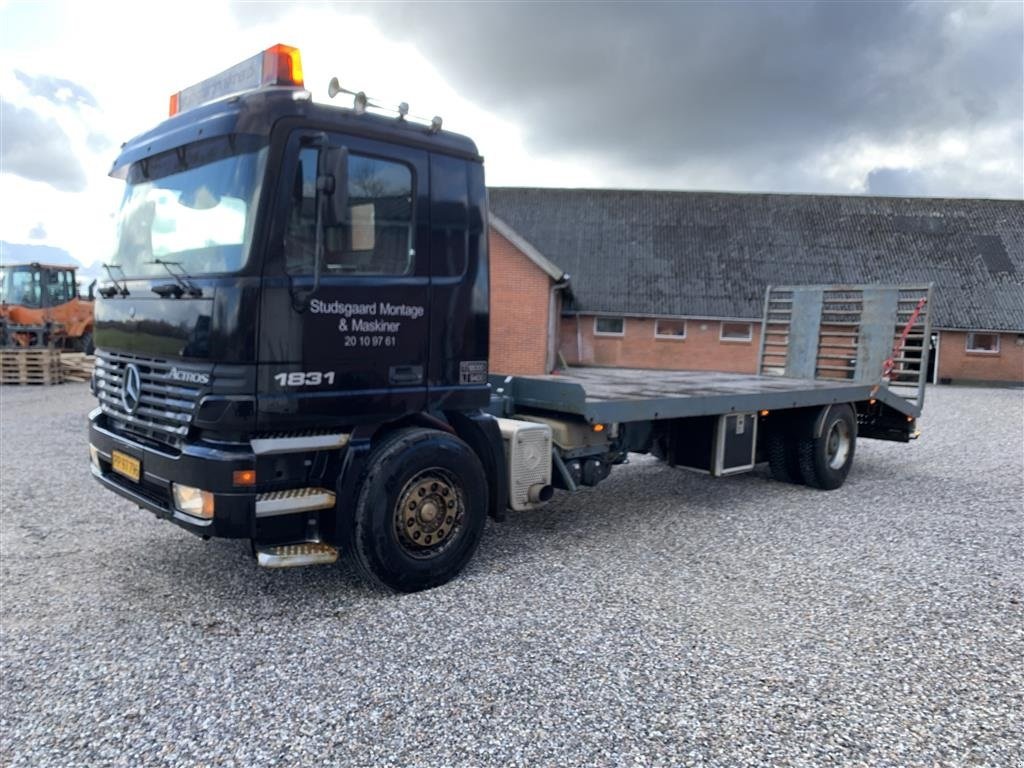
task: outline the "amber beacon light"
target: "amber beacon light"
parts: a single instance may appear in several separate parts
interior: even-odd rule
[[[281,44],[277,44],[263,52],[263,70],[262,85],[280,85],[304,88],[304,79],[300,51],[296,48]]]
[[[277,44],[248,59],[237,64],[218,74],[171,95],[169,103],[169,115],[172,116],[209,102],[258,88],[275,86],[297,88],[304,88],[304,79],[300,52],[298,48],[282,44]]]

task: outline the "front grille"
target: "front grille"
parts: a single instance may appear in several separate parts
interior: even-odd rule
[[[203,385],[184,383],[171,378],[170,371],[174,368],[193,371],[192,367],[157,359],[97,350],[95,370],[96,392],[102,411],[125,430],[168,444],[177,445],[187,436]],[[140,389],[138,406],[132,414],[125,405],[123,396],[126,365],[133,363],[140,373]]]

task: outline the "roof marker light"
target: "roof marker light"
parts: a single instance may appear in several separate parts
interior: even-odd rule
[[[172,116],[209,102],[261,87],[282,86],[302,89],[305,85],[300,50],[291,46],[277,44],[246,60],[235,65],[220,73],[171,95],[168,113]]]

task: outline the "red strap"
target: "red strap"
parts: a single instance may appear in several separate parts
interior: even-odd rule
[[[904,346],[911,329],[916,322],[922,311],[927,301],[927,297],[922,297],[918,302],[902,332],[899,339],[894,346],[893,351],[889,358],[884,362],[881,377],[883,381],[890,375],[895,365],[895,358],[898,357]],[[874,387],[871,394],[875,395],[880,384]],[[924,339],[924,344],[928,341]]]

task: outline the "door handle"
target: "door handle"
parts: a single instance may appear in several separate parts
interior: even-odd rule
[[[418,365],[403,365],[399,366],[392,366],[389,370],[389,383],[395,385],[412,385],[422,383],[423,379],[423,367]]]

